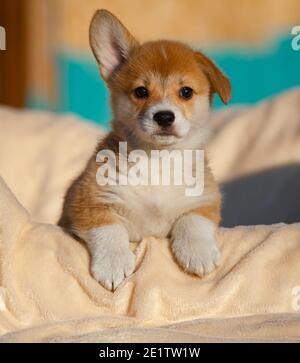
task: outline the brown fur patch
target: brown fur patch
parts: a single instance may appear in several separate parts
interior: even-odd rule
[[[222,200],[220,191],[218,186],[214,178],[206,157],[205,161],[204,178],[204,193],[214,195],[215,197],[211,203],[200,208],[195,209],[190,212],[196,213],[210,220],[219,225],[221,221],[221,210]]]
[[[109,149],[117,153],[118,139],[111,137],[107,137],[102,141],[100,141],[94,153],[83,172],[71,185],[67,191],[64,202],[62,215],[58,223],[59,225],[68,230],[86,230],[97,227],[118,222],[118,218],[115,211],[108,205],[99,202],[98,199],[102,192],[101,186],[97,185],[96,176],[97,170],[100,164],[96,164],[96,155],[99,150],[105,149]]]
[[[226,76],[222,73],[212,61],[201,52],[195,52],[195,56],[198,63],[208,78],[211,85],[211,89],[212,93],[218,93],[222,101],[227,104],[231,97],[231,86],[230,82]]]
[[[209,206],[195,209],[195,210],[190,211],[193,213],[199,214],[199,215],[208,219],[219,225],[219,224],[221,220],[220,209],[221,211],[221,203],[217,203],[213,206]]]
[[[139,47],[134,49],[127,63],[125,63],[113,79],[108,82],[110,88],[113,96],[113,106],[115,98],[114,93],[117,98],[120,91],[128,95],[135,108],[135,112],[141,112],[153,104],[159,102],[164,98],[168,98],[187,113],[189,108],[193,108],[194,98],[188,101],[184,100],[179,97],[179,89],[184,86],[192,87],[196,95],[208,95],[210,90],[210,84],[207,77],[197,62],[194,51],[183,44],[177,42],[167,41],[158,41],[146,43]],[[134,97],[133,90],[140,86],[148,87],[150,94],[147,99],[137,99]]]

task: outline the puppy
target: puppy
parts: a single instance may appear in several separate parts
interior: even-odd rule
[[[130,151],[141,150],[147,155],[154,150],[165,150],[170,152],[176,150],[203,150],[209,134],[209,113],[213,95],[218,93],[223,102],[227,103],[231,95],[231,88],[229,80],[205,55],[181,43],[173,41],[156,41],[140,44],[114,15],[106,10],[100,10],[95,13],[90,26],[90,43],[101,73],[111,92],[111,104],[113,113],[112,131],[99,143],[81,175],[73,182],[66,194],[62,214],[59,223],[64,229],[86,242],[91,256],[91,273],[106,289],[113,290],[128,276],[133,273],[135,266],[135,256],[129,248],[129,241],[139,241],[148,236],[163,238],[170,237],[173,254],[179,265],[187,272],[201,276],[214,270],[218,263],[219,257],[215,234],[220,218],[221,196],[206,159],[204,159],[204,186],[201,195],[193,196],[186,196],[184,185],[123,185],[112,183],[114,185],[99,185],[96,178],[98,167],[111,161],[106,160],[96,160],[98,151],[107,150],[117,155],[117,178],[120,159],[119,143],[126,142],[127,148],[123,157],[127,158]],[[193,170],[198,166],[193,163]]]

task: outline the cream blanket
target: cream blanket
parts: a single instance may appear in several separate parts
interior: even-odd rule
[[[0,342],[28,341],[153,342],[246,341],[287,341],[300,340],[300,291],[300,228],[300,224],[221,228],[217,236],[222,255],[221,265],[216,271],[202,279],[188,275],[181,271],[173,260],[167,240],[147,239],[137,246],[133,244],[138,260],[136,272],[113,293],[102,288],[89,274],[89,256],[84,246],[75,241],[54,224],[59,216],[64,192],[70,181],[82,168],[102,130],[69,116],[61,117],[43,113],[23,112],[2,108],[0,114],[0,266]],[[295,90],[250,109],[235,109],[215,114],[212,121],[215,133],[209,146],[215,174],[221,182],[262,170],[291,163],[300,163],[300,90]],[[278,193],[284,185],[278,182]]]

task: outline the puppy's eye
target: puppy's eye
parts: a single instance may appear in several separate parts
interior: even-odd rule
[[[136,88],[134,91],[135,96],[138,98],[147,98],[149,96],[149,92],[147,88],[141,86],[141,87]]]
[[[189,87],[182,87],[179,91],[179,96],[184,99],[187,100],[191,98],[192,98],[193,94],[193,89]]]

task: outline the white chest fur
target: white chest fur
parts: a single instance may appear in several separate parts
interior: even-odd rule
[[[163,237],[167,237],[176,219],[182,214],[206,204],[212,197],[203,190],[199,194],[193,195],[189,195],[188,190],[192,190],[190,183],[188,186],[183,176],[180,184],[174,182],[175,175],[178,175],[178,164],[172,163],[170,168],[171,172],[170,182],[166,184],[153,185],[153,179],[151,179],[151,173],[147,172],[146,183],[142,184],[132,185],[129,177],[127,185],[107,185],[101,189],[100,199],[106,203],[114,204],[117,212],[125,225],[129,233],[131,241],[138,241],[147,236]],[[190,167],[191,174],[193,174],[195,185],[203,185],[204,181],[203,177],[204,167],[200,165],[201,173],[195,173],[195,168]],[[154,171],[159,176],[159,180],[162,181],[162,175],[165,171],[161,167]],[[177,174],[174,173],[175,164],[177,167]],[[184,168],[182,163],[181,169]]]
[[[155,157],[149,158],[147,155],[139,156],[139,165],[144,165],[140,170],[140,182],[132,185],[132,176],[131,172],[137,164],[131,162],[128,164],[126,157],[126,169],[122,169],[122,177],[126,176],[126,185],[113,185],[110,183],[101,189],[100,199],[106,203],[114,204],[119,215],[128,229],[131,240],[139,240],[146,236],[166,237],[169,233],[174,222],[180,215],[193,209],[198,208],[205,204],[210,197],[205,193],[204,186],[204,156],[202,153],[188,156],[185,152],[173,153],[170,159],[170,154],[166,153],[159,156],[160,163],[152,162]],[[108,161],[110,169],[115,171],[115,166]],[[196,191],[200,188],[194,195],[190,195],[189,191]],[[123,161],[119,159],[119,172],[121,169],[120,165]],[[115,180],[120,180],[118,171]],[[194,183],[193,187],[187,182],[188,180]],[[111,180],[115,178],[107,178]],[[152,181],[156,180],[156,184]]]
[[[128,186],[126,191],[122,196],[126,204],[126,213],[125,217],[127,221],[126,225],[130,233],[131,240],[139,240],[144,237],[150,236],[161,237],[167,237],[175,220],[182,214],[192,209],[199,207],[202,202],[201,197],[187,197],[185,194],[185,186],[178,186],[171,185],[167,186],[142,186],[132,187]]]

